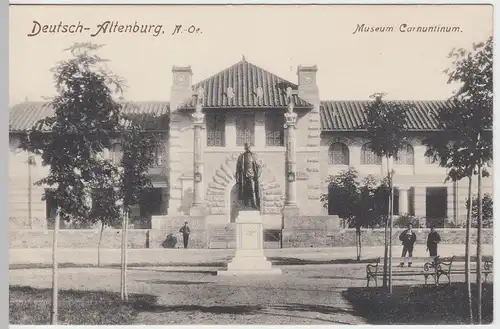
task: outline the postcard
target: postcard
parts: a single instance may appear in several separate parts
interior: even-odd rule
[[[120,5],[11,5],[9,9],[9,299],[11,324],[66,325],[206,325],[421,324],[428,325],[493,323],[493,9],[492,5]]]

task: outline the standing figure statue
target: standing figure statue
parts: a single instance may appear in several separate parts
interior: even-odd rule
[[[256,154],[251,152],[250,147],[247,143],[244,143],[245,151],[238,158],[236,172],[236,182],[238,186],[238,198],[243,204],[245,209],[260,210],[260,201],[259,180],[261,172],[261,165],[257,162],[257,158]]]

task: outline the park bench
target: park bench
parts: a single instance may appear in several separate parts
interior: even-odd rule
[[[443,275],[448,278],[448,284],[451,284],[451,274],[465,274],[465,269],[458,270],[453,268],[455,257],[454,255],[448,260],[437,257],[425,258],[426,261],[423,266],[423,270],[420,272],[413,270],[393,271],[393,276],[416,276],[420,273],[424,276],[425,282],[425,286],[427,284],[429,276],[433,278],[436,286],[439,285],[439,280]],[[381,259],[379,256],[374,263],[367,264],[366,268],[367,288],[372,280],[375,282],[375,286],[378,286],[378,282],[377,278],[383,276],[383,271],[382,266],[380,263]],[[485,277],[485,283],[487,280],[488,276],[492,274],[493,270],[492,261],[486,259],[483,263],[483,269],[481,270]],[[398,262],[400,260],[404,260],[408,261],[410,259],[404,258],[393,258],[393,264]],[[413,263],[418,263],[421,258],[412,258]],[[476,273],[476,269],[471,269],[471,274]]]
[[[452,269],[455,258],[453,255],[448,261],[443,260],[437,255],[432,262],[428,262],[424,264],[424,268],[422,272],[424,276],[425,280],[425,285],[427,285],[427,280],[430,275],[434,280],[435,285],[438,286],[440,277],[444,275],[448,278],[448,285],[452,284],[451,283],[451,274],[460,275],[465,274],[465,268],[461,269]],[[489,260],[485,260],[483,263],[483,269],[479,269],[484,276],[484,281],[486,282],[489,275],[493,273],[493,269],[492,266],[493,262]],[[472,268],[470,272],[473,274],[477,273],[478,269]]]
[[[422,271],[422,273],[425,279],[425,285],[427,286],[428,277],[430,276],[434,278],[435,286],[439,285],[439,281],[440,277],[444,275],[448,278],[448,283],[451,284],[452,267],[455,256],[452,256],[448,263],[446,262],[437,255],[432,262],[426,262]]]
[[[375,286],[378,286],[378,277],[383,277],[383,266],[381,263],[380,265],[381,257],[376,258],[374,263],[367,264],[366,269],[367,287],[369,287],[370,282],[373,281],[375,282]],[[413,264],[420,263],[430,260],[429,257],[422,258],[422,257],[413,258],[405,257],[392,257],[392,264],[400,264],[401,262],[408,263],[410,260]],[[418,274],[418,270],[414,269],[416,267],[404,269],[399,269],[399,267],[393,266],[393,272],[392,270],[393,277],[398,276],[412,276]]]

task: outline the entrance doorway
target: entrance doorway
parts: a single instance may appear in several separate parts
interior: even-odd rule
[[[445,218],[447,218],[447,187],[427,187],[426,190],[426,219],[428,224],[437,226],[438,227],[443,227]]]

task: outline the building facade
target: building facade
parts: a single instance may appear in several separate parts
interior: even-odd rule
[[[135,206],[131,217],[152,219],[144,228],[160,228],[168,218],[203,217],[208,226],[223,227],[235,221],[238,210],[234,177],[237,157],[244,151],[243,144],[248,143],[256,154],[263,167],[261,179],[261,211],[266,227],[278,229],[283,227],[283,213],[288,209],[301,216],[320,216],[335,215],[335,210],[324,207],[320,200],[321,195],[328,192],[325,178],[354,166],[362,178],[370,174],[380,179],[386,170],[386,164],[370,151],[364,127],[367,101],[326,101],[320,99],[320,89],[316,82],[317,66],[299,66],[297,70],[297,83],[290,82],[243,59],[243,60],[194,85],[191,67],[174,67],[170,102],[141,102],[124,104],[125,113],[140,119],[148,130],[160,131],[165,135],[164,144],[158,151],[158,163],[149,173],[155,187],[147,199],[147,204]],[[467,181],[455,183],[445,181],[447,171],[426,157],[422,140],[439,126],[435,115],[441,107],[449,106],[446,101],[414,101],[406,123],[412,137],[400,152],[400,157],[393,165],[395,172],[396,213],[431,218],[445,218],[456,223],[462,222],[466,214]],[[10,113],[9,196],[11,227],[48,227],[54,210],[50,200],[41,200],[46,188],[32,184],[48,173],[39,160],[19,150],[19,136],[42,118],[51,115],[52,110],[47,103],[26,102],[12,107]],[[107,156],[119,162],[120,145],[118,141]],[[492,193],[493,180],[491,176],[483,182],[485,193]]]

